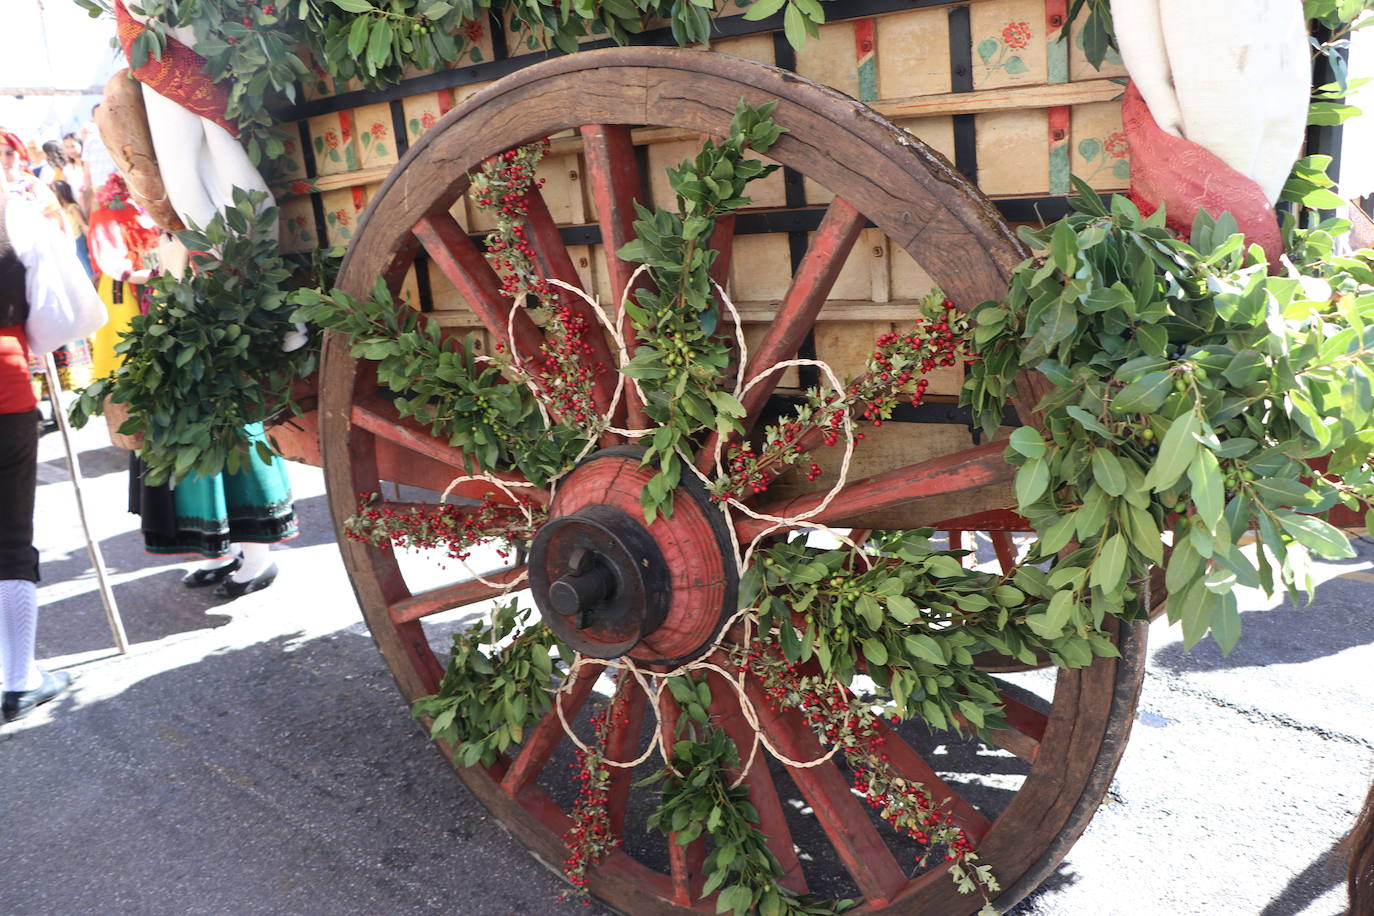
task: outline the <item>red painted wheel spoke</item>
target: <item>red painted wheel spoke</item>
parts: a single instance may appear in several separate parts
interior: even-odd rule
[[[525,225],[537,268],[546,278],[559,280],[575,287],[581,287],[580,278],[542,194],[535,188],[526,195],[528,209]],[[604,411],[609,406],[616,382],[617,364],[607,343],[600,320],[581,296],[559,289],[559,297],[573,315],[581,317],[585,324],[586,332],[585,338],[591,349],[590,363],[603,365],[606,369],[596,374],[593,393],[598,408]]]
[[[552,708],[531,731],[523,747],[501,780],[502,789],[509,795],[514,796],[535,780],[547,764],[557,746],[565,736],[563,723],[556,708]],[[586,703],[595,682],[604,669],[601,664],[585,663],[578,669],[571,688],[558,693],[555,702],[561,705],[564,717],[571,724],[581,707]]]
[[[814,524],[838,524],[866,513],[886,509],[934,496],[960,493],[980,487],[1012,480],[1015,470],[1004,458],[1005,442],[992,442],[879,474],[848,484],[824,510],[807,521]],[[825,492],[817,492],[789,500],[767,503],[756,507],[761,514],[782,518],[795,517],[816,508],[825,498]],[[747,518],[736,524],[740,540],[747,542],[773,525],[769,522]]]
[[[611,731],[607,738],[605,750],[606,760],[626,763],[638,757],[638,746],[647,705],[647,695],[635,678],[623,672],[614,702],[620,705],[624,718],[612,717]],[[612,834],[622,835],[627,811],[629,793],[633,779],[633,769],[628,767],[611,767],[606,805]]]
[[[794,358],[813,325],[866,222],[865,216],[838,196],[830,205],[763,339],[751,352],[744,374],[746,381],[755,379],[776,363]],[[746,432],[756,420],[782,376],[780,370],[769,374],[743,396]],[[707,470],[713,463],[717,437],[713,432],[706,440],[698,458],[698,467]]]
[[[483,574],[483,578],[497,585],[489,585],[475,578],[426,591],[392,604],[389,608],[389,615],[394,623],[400,624],[458,608],[483,600],[498,597],[507,590],[501,587],[516,581],[525,572],[525,566],[520,566]]]
[[[608,273],[608,284],[615,301],[605,304],[612,315],[637,265],[619,259],[617,252],[634,237],[633,223],[636,217],[634,204],[641,194],[641,180],[630,129],[624,125],[586,125],[581,128],[584,145],[585,170],[600,225]],[[612,418],[614,425],[628,424],[632,428],[642,428],[647,422],[638,395],[633,386],[627,386],[624,394],[625,408]],[[635,330],[627,314],[621,328],[630,356],[634,354],[636,345]],[[635,287],[643,286],[645,281],[642,274]]]
[[[793,780],[806,799],[844,866],[866,898],[866,903],[875,907],[892,900],[906,882],[906,877],[869,818],[863,806],[850,790],[849,784],[832,760],[817,766],[788,768]],[[751,680],[747,682],[747,693],[770,740],[779,751],[793,760],[806,761],[818,758],[825,752],[803,717],[795,710],[770,710],[765,692],[757,681]]]
[[[964,550],[964,531],[957,529],[953,529],[948,532],[949,549],[952,551]],[[967,566],[967,558],[961,558],[961,563]]]
[[[372,433],[377,438],[377,463],[380,478],[442,491],[454,477],[476,472],[478,465],[465,453],[433,435],[417,419],[400,417],[393,405],[383,398],[371,398],[354,402],[350,417],[354,426]],[[476,499],[492,499],[508,503],[509,497],[500,489],[487,481],[473,480],[453,487],[452,495]],[[548,505],[549,493],[542,489],[522,486],[517,492],[540,505]],[[518,474],[489,472],[493,478],[523,484],[525,479]]]
[[[745,782],[749,792],[749,799],[759,814],[759,828],[767,838],[768,847],[780,864],[784,874],[778,883],[799,895],[809,892],[806,879],[792,839],[778,792],[767,765],[768,750],[759,747],[748,769]],[[742,766],[748,764],[752,746],[758,737],[742,712],[734,686],[718,673],[712,672],[708,676],[712,697],[710,709],[714,723],[725,731],[737,748]],[[738,769],[729,771],[728,776],[732,782],[739,777]]]
[[[700,836],[685,846],[677,843],[677,831],[668,831],[668,853],[674,900],[680,905],[691,906],[695,901],[704,882],[703,867],[705,856],[704,836]],[[664,758],[670,761],[672,748],[677,739],[677,725],[680,714],[680,708],[669,692],[665,690],[660,693],[659,710],[660,731]]]
[[[1009,695],[1005,690],[999,693],[1008,725],[1007,729],[991,730],[988,737],[995,745],[1029,762],[1033,762],[1038,754],[1039,746],[1045,735],[1050,720],[1046,714]]]
[[[439,269],[463,297],[494,338],[520,357],[533,363],[539,358],[545,341],[543,333],[533,322],[526,310],[516,305],[502,292],[499,278],[476,245],[451,215],[443,213],[423,219],[411,230]]]
[[[1016,552],[1011,532],[997,530],[988,532],[1001,568],[1004,573],[1009,573],[1016,567]]]
[[[921,784],[935,805],[953,817],[956,823],[975,845],[987,832],[992,824],[985,816],[959,795],[957,791],[937,775],[924,758],[891,728],[885,720],[879,718],[876,722],[878,733],[884,737],[884,750],[892,764],[904,777]]]

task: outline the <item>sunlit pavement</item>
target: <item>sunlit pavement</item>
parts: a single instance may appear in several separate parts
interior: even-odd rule
[[[79,678],[71,694],[0,730],[1,914],[587,913],[587,908],[555,899],[562,885],[486,815],[411,721],[361,621],[332,536],[319,470],[291,467],[302,534],[273,552],[281,574],[273,587],[227,604],[178,584],[185,566],[144,554],[134,515],[126,514],[127,454],[110,448],[100,423],[78,433],[88,506],[133,648],[126,657],[115,654],[77,518],[59,435],[42,438],[36,533],[43,560],[39,657]],[[1185,654],[1177,631],[1156,623],[1138,721],[1108,800],[1054,877],[1015,911],[1020,914],[1334,914],[1342,911],[1341,874],[1330,850],[1352,820],[1374,773],[1374,546],[1359,541],[1360,559],[1321,570],[1329,579],[1312,606],[1269,605],[1249,596],[1240,646],[1224,660],[1209,641]]]

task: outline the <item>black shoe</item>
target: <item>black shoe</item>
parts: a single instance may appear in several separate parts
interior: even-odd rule
[[[198,588],[220,583],[242,566],[243,558],[241,554],[231,562],[222,566],[211,569],[196,569],[186,574],[181,581],[183,585],[189,588]]]
[[[0,712],[5,722],[11,722],[25,715],[30,709],[48,702],[67,690],[71,683],[71,675],[66,672],[52,672],[42,671],[42,682],[38,688],[26,691],[3,691],[3,700],[0,704]]]
[[[229,577],[218,584],[213,593],[217,597],[233,600],[243,596],[266,588],[273,583],[277,575],[277,566],[273,563],[256,577],[246,582],[238,582]]]

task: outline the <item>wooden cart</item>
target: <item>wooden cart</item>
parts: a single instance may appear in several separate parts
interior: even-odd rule
[[[506,38],[497,28],[480,39],[482,61],[373,94],[323,84],[284,118],[296,122],[295,171],[280,186],[286,246],[349,245],[340,286],[365,296],[378,276],[447,329],[480,331],[489,347],[540,333],[502,299],[475,239],[488,227],[466,199],[470,173],[489,157],[542,137],[554,138],[528,223],[540,268],[611,301],[631,272],[613,253],[632,236],[633,201],[671,204],[662,169],[694,152],[703,136],[724,135],[738,102],[778,104],[773,118],[787,131],[768,155],[784,169],[760,185],[752,208],[718,226],[716,276],[739,309],[752,355],[745,377],[796,353],[827,361],[842,375],[861,365],[878,333],[905,327],[919,298],[937,285],[963,309],[1003,294],[1010,271],[1026,254],[1007,224],[1062,215],[1070,168],[1104,191],[1125,187],[1128,169],[1115,103],[1121,70],[1090,69],[1064,29],[1067,0],[993,0],[956,4],[911,1],[830,4],[833,21],[797,53],[770,24],[725,17],[711,51],[639,47],[593,49],[559,58],[505,56]],[[943,800],[1003,885],[996,906],[1012,906],[1051,874],[1100,804],[1125,747],[1144,670],[1144,627],[1119,627],[1119,656],[1059,673],[1043,699],[1008,685],[1004,694],[1010,729],[999,734],[1003,786],[992,793],[938,774],[945,747],[974,747],[956,735],[892,731],[889,747],[902,772]],[[857,529],[938,527],[958,546],[965,531],[988,531],[1001,562],[1013,563],[1011,476],[1000,441],[978,441],[957,405],[958,375],[937,376],[926,403],[867,433],[842,490],[816,521]],[[790,889],[862,898],[864,912],[963,913],[981,902],[956,892],[942,865],[912,875],[837,765],[770,767],[760,755],[744,777]],[[375,394],[374,379],[340,338],[327,342],[318,410],[280,437],[290,453],[323,462],[336,521],[388,480],[442,491],[463,469],[461,456]],[[371,633],[407,701],[435,692],[444,669],[429,620],[500,593],[477,580],[413,591],[392,554],[342,540],[345,562]],[[462,778],[501,822],[546,863],[562,862],[571,801],[563,725],[555,711],[495,766],[458,768]],[[611,823],[633,838],[592,873],[591,891],[625,913],[714,912],[714,902],[700,897],[703,841],[664,849],[644,836],[630,786],[643,771],[615,770],[610,791]],[[688,599],[673,603],[658,644],[674,658],[705,650],[729,607],[728,539],[709,506],[684,487],[676,515],[650,528],[673,560],[664,571]],[[553,516],[604,503],[632,512],[637,462],[612,449],[594,456],[561,485]],[[813,505],[837,477],[833,459],[819,479],[781,478],[758,504],[778,515]],[[818,757],[819,744],[798,713],[767,713],[760,724],[774,745],[796,761]],[[641,741],[648,699],[639,691],[607,742],[612,759],[631,759]],[[793,369],[745,398],[750,422],[794,397],[811,379]],[[752,733],[731,690],[716,690],[712,712],[748,758]],[[588,704],[598,668],[591,666],[559,701],[569,722]],[[1036,380],[1026,376],[1010,425],[1035,422]],[[746,541],[758,525],[745,519],[734,533]],[[651,30],[645,44],[668,43]]]

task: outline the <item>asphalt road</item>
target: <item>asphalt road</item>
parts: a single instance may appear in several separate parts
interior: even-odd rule
[[[90,509],[133,648],[126,656],[114,655],[76,517],[59,437],[43,437],[37,534],[43,558],[39,655],[78,676],[74,692],[0,732],[0,914],[541,914],[607,912],[555,899],[562,885],[477,804],[410,719],[361,622],[331,535],[320,472],[302,466],[292,470],[303,534],[275,552],[282,573],[273,588],[226,605],[177,585],[183,567],[144,554],[133,516],[124,513],[127,457],[108,446],[98,425],[77,434]],[[1014,912],[1021,914],[1241,914],[1330,916],[1343,911],[1340,872],[1331,850],[1351,822],[1374,772],[1374,546],[1361,542],[1358,560],[1322,569],[1327,581],[1314,605],[1296,608],[1248,597],[1240,646],[1224,660],[1209,642],[1184,654],[1178,633],[1156,623],[1138,721],[1108,801],[1055,875]],[[997,777],[975,773],[951,756],[947,779],[995,783]]]

